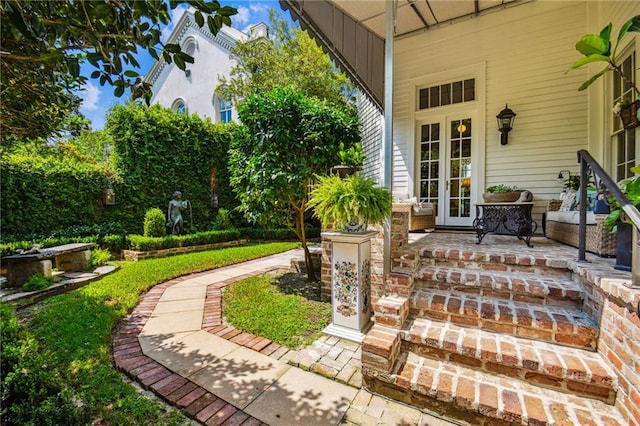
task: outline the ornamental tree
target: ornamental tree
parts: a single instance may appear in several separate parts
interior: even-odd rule
[[[355,116],[344,112],[327,102],[306,96],[290,87],[277,87],[270,91],[249,96],[238,108],[239,116],[243,125],[242,132],[231,142],[230,161],[231,184],[240,202],[239,208],[248,220],[265,226],[286,225],[294,230],[304,249],[306,269],[310,280],[316,280],[307,244],[305,226],[309,187],[316,174],[326,174],[331,167],[337,163],[340,142],[344,142],[346,146],[352,146],[359,138],[358,122]]]
[[[2,103],[2,136],[36,137],[49,135],[68,112],[72,111],[78,102],[72,93],[84,85],[86,78],[80,75],[80,64],[86,61],[95,68],[91,77],[99,80],[101,85],[112,84],[116,96],[120,98],[128,88],[134,97],[150,100],[151,88],[136,71],[140,66],[135,57],[141,47],[157,60],[161,55],[167,63],[175,62],[180,69],[185,70],[188,63],[193,63],[194,59],[181,50],[180,45],[160,42],[162,27],[171,21],[170,10],[182,4],[193,6],[196,23],[201,27],[206,23],[214,36],[223,25],[231,25],[230,17],[238,12],[234,7],[222,7],[217,0],[172,0],[168,1],[146,0],[77,0],[55,1],[0,0],[1,46],[0,52]],[[20,104],[28,108],[17,118]],[[53,119],[50,124],[41,116],[50,114]]]
[[[338,70],[329,57],[303,29],[291,27],[271,9],[270,14],[270,30],[273,34],[269,37],[251,38],[246,41],[237,43],[231,52],[231,57],[237,61],[230,71],[230,77],[218,75],[220,83],[216,91],[220,97],[231,100],[236,104],[250,95],[271,90],[278,86],[291,86],[303,94],[326,100],[336,105],[345,106],[348,102],[346,95],[353,91],[353,87],[346,75]]]

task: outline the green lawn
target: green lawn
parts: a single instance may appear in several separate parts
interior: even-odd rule
[[[280,277],[265,274],[234,283],[226,287],[224,293],[223,313],[226,319],[237,328],[268,339],[293,349],[309,344],[322,335],[322,329],[329,324],[331,317],[331,304],[310,300],[299,295],[291,294],[285,294],[280,290],[279,281]]]
[[[119,271],[81,289],[51,298],[30,309],[27,336],[35,336],[38,355],[37,360],[23,361],[30,366],[21,370],[22,375],[14,375],[13,389],[25,391],[22,408],[15,404],[15,408],[27,411],[25,419],[31,414],[33,424],[58,424],[55,419],[64,404],[55,399],[43,403],[43,396],[35,394],[34,388],[43,387],[41,383],[54,382],[55,375],[64,383],[65,391],[71,391],[75,402],[81,401],[89,421],[101,418],[102,424],[119,425],[167,425],[182,424],[186,418],[176,411],[165,412],[160,406],[136,392],[134,388],[123,381],[121,375],[111,366],[110,351],[110,337],[113,327],[138,303],[140,294],[155,285],[181,275],[220,267],[296,248],[298,243],[272,243],[259,245],[252,245],[136,262],[123,262]],[[26,358],[33,358],[34,346],[30,345],[26,352]],[[11,329],[3,317],[2,331]],[[7,396],[3,393],[3,410],[7,409]],[[29,385],[29,373],[36,379]],[[22,419],[21,424],[30,424],[27,420]],[[37,406],[48,404],[39,411]],[[78,422],[69,420],[69,424]]]

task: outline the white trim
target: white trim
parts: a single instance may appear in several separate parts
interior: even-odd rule
[[[409,197],[415,196],[419,186],[417,147],[417,134],[418,121],[432,120],[446,122],[447,117],[468,114],[475,122],[474,139],[472,145],[472,185],[471,190],[472,204],[477,203],[483,191],[485,184],[486,126],[486,62],[481,62],[476,64],[431,74],[409,80],[409,120],[411,124],[407,149],[409,158],[413,160],[408,168],[408,180]],[[419,89],[436,85],[463,80],[475,78],[475,101],[469,101],[440,107],[418,110],[417,98]],[[444,211],[444,192],[439,192],[439,209],[437,219],[437,224],[442,224]]]
[[[183,105],[185,108],[185,112],[188,113],[188,107],[186,102],[184,98],[180,97],[178,97],[172,102],[171,106],[171,110],[176,113],[180,111],[179,110],[180,105]]]

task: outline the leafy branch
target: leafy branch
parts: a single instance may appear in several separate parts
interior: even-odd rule
[[[613,48],[610,40],[612,28],[611,23],[604,27],[599,34],[590,34],[584,35],[576,45],[576,50],[585,56],[574,63],[565,73],[588,64],[598,62],[606,62],[606,67],[583,83],[578,90],[581,91],[587,89],[590,85],[607,72],[612,71],[620,75],[623,80],[634,89],[636,96],[640,97],[640,92],[637,87],[629,77],[624,74],[621,67],[617,64],[618,58],[617,53],[621,40],[630,32],[640,32],[640,15],[637,15],[626,22],[620,29]]]

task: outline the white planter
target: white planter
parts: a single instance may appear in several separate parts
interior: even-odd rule
[[[371,276],[370,272],[371,258],[371,239],[377,232],[353,233],[329,232],[322,234],[323,239],[332,241],[332,278],[331,282],[332,290],[332,322],[323,332],[335,336],[358,342],[362,341],[367,330],[371,325]]]

